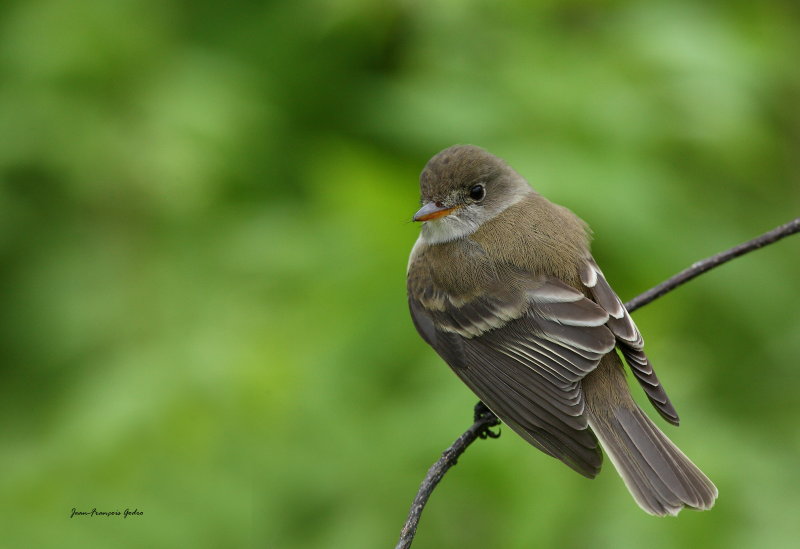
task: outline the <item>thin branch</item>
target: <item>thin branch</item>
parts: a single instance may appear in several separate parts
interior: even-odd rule
[[[413,541],[422,512],[433,491],[449,469],[456,464],[458,459],[477,438],[495,438],[500,435],[491,432],[490,428],[501,423],[495,415],[479,401],[475,408],[475,420],[472,426],[465,432],[448,448],[444,451],[441,458],[430,467],[413,502],[407,519],[401,531],[401,537],[395,549],[408,549]],[[625,306],[631,312],[653,301],[692,279],[735,258],[775,242],[787,236],[800,232],[800,217],[799,217],[760,236],[730,249],[701,260],[656,286],[629,301]]]
[[[628,311],[632,312],[669,292],[692,279],[735,258],[775,242],[790,235],[800,232],[800,217],[799,217],[760,236],[723,252],[714,255],[693,264],[688,268],[684,270],[658,285],[641,294],[625,304]]]
[[[421,514],[432,492],[449,469],[456,464],[459,456],[465,451],[468,446],[478,438],[496,438],[500,435],[491,432],[490,428],[500,423],[499,419],[480,401],[475,407],[475,423],[455,441],[429,469],[412,504],[408,517],[401,532],[400,539],[395,549],[405,549],[411,546]]]

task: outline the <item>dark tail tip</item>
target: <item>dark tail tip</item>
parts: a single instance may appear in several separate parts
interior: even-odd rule
[[[605,415],[590,414],[589,423],[637,503],[648,513],[658,516],[675,515],[683,508],[706,510],[712,507],[718,494],[717,489],[704,473],[670,441],[664,433],[638,408],[621,407]]]

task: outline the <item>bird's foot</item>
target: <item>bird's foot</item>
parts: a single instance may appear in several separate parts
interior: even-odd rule
[[[474,408],[474,422],[479,422],[483,423],[483,427],[478,435],[481,439],[492,438],[498,438],[501,434],[499,430],[495,432],[491,430],[491,427],[499,425],[500,421],[497,417],[483,402],[479,401]]]

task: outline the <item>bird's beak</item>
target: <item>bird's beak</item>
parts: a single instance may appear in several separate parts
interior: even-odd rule
[[[413,216],[413,220],[418,222],[434,220],[447,216],[457,209],[457,206],[449,208],[439,205],[434,202],[428,202],[421,207]]]

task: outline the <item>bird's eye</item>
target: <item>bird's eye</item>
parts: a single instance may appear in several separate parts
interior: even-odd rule
[[[484,186],[480,184],[476,184],[471,187],[469,191],[469,195],[472,200],[477,201],[482,200],[485,196],[485,190]]]

